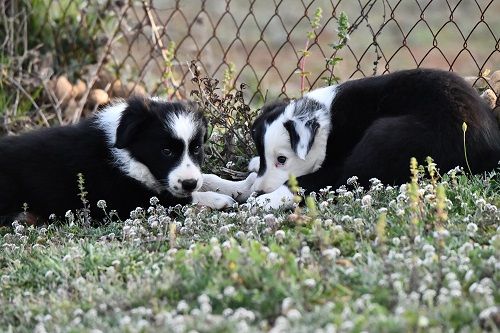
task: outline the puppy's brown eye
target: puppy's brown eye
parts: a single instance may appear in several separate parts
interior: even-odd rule
[[[288,159],[284,156],[278,156],[277,161],[280,164],[285,164],[285,163],[287,160]]]
[[[171,157],[173,154],[172,150],[167,148],[163,148],[165,149],[162,149],[162,154],[167,157]]]
[[[195,153],[199,153],[201,150],[201,145],[197,145],[193,147],[193,152]]]

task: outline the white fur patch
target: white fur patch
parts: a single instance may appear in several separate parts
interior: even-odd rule
[[[322,104],[328,109],[329,109],[335,97],[337,92],[338,86],[334,85],[333,86],[329,86],[321,88],[315,89],[305,94],[305,97],[312,99]]]
[[[182,113],[180,114],[172,114],[166,121],[167,126],[172,130],[177,137],[187,143],[192,139],[196,132],[196,128],[194,120],[190,113]]]
[[[130,154],[128,150],[115,148],[114,146],[116,142],[116,132],[119,125],[120,119],[123,112],[127,107],[127,103],[123,100],[119,100],[99,112],[96,117],[96,123],[101,130],[105,133],[110,150],[113,157],[115,166],[127,175],[139,181],[155,191],[160,193],[160,185],[147,166],[133,158]]]
[[[260,158],[261,157],[257,156],[251,159],[248,165],[248,171],[251,172],[258,172],[258,171],[260,167]]]
[[[194,191],[198,191],[202,185],[203,181],[202,175],[199,168],[192,160],[189,155],[189,144],[196,133],[197,128],[193,117],[189,114],[175,114],[169,117],[166,121],[166,125],[174,132],[176,136],[184,142],[184,149],[181,162],[177,167],[172,170],[168,176],[169,190],[176,195],[180,196],[188,194],[182,190],[182,181],[192,179],[196,180],[197,184]]]
[[[264,194],[257,197],[256,200],[257,204],[262,207],[266,210],[282,208],[289,208],[293,207],[293,201],[294,197],[293,193],[289,190],[287,186],[282,185],[274,191],[270,193]]]
[[[221,209],[225,208],[230,207],[235,203],[236,203],[234,199],[227,195],[213,192],[192,192],[193,203],[196,204],[209,207],[215,209]]]

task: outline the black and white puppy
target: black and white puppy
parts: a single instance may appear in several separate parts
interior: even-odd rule
[[[452,73],[438,70],[417,69],[396,72],[391,74],[349,81],[338,85],[313,90],[302,98],[289,102],[278,102],[265,106],[253,125],[252,132],[259,156],[251,162],[250,168],[259,171],[252,190],[268,193],[258,197],[259,201],[269,208],[292,202],[292,195],[285,184],[291,175],[296,175],[300,186],[307,191],[316,191],[327,186],[338,187],[344,184],[349,177],[357,176],[361,185],[366,186],[371,178],[377,178],[387,184],[402,184],[409,180],[409,161],[412,156],[423,164],[427,156],[431,156],[443,172],[458,166],[468,169],[465,157],[462,124],[467,123],[466,140],[466,149],[471,171],[477,173],[494,169],[500,160],[500,133],[499,126],[491,111],[474,89],[469,86],[463,79]]]
[[[83,207],[78,195],[77,174],[83,175],[91,212],[95,216],[100,216],[102,212],[95,206],[98,200],[106,200],[108,209],[115,209],[122,219],[127,217],[132,209],[148,206],[150,197],[157,196],[161,204],[168,206],[179,204],[196,203],[220,209],[235,202],[230,196],[211,192],[198,192],[203,182],[200,167],[203,161],[203,144],[207,137],[207,122],[193,103],[182,102],[167,102],[158,98],[135,97],[125,101],[118,101],[102,110],[95,116],[76,125],[38,130],[18,136],[5,137],[0,140],[0,217],[21,212],[25,202],[28,206],[28,211],[44,219],[53,213],[60,216],[68,210]]]

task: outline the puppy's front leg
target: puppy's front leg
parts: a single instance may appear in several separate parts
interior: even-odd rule
[[[232,181],[220,178],[219,176],[212,174],[203,174],[203,184],[200,191],[211,191],[231,196],[231,197],[239,202],[245,202],[252,193],[253,192],[252,187],[257,176],[257,173],[251,173],[247,178],[241,181]]]
[[[233,198],[227,195],[219,193],[213,192],[207,191],[209,192],[196,192],[192,193],[192,203],[199,205],[206,206],[215,209],[221,209],[225,208],[230,207],[236,202]]]

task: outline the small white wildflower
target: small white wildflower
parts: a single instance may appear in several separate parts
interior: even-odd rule
[[[101,209],[105,209],[107,206],[106,201],[104,200],[98,200],[97,205],[97,207]]]
[[[287,318],[291,320],[299,320],[302,316],[299,310],[295,309],[290,309],[286,314]]]
[[[228,317],[232,315],[233,314],[233,310],[231,308],[227,308],[222,311],[222,315],[225,317]]]
[[[421,327],[427,327],[429,324],[429,319],[427,317],[423,316],[419,316],[418,322],[418,326]]]
[[[366,195],[362,197],[361,202],[362,207],[365,208],[371,207],[373,201],[371,195]]]
[[[284,231],[280,229],[275,232],[275,236],[276,240],[279,240],[277,241],[282,242],[285,238],[286,235]]]
[[[314,279],[310,278],[305,280],[304,281],[304,285],[309,288],[314,288],[316,285],[316,281]]]
[[[469,236],[472,237],[475,235],[478,229],[478,227],[475,223],[471,222],[467,224],[467,229],[466,229]]]
[[[281,309],[282,313],[284,314],[290,310],[294,303],[292,298],[288,297],[287,297],[282,300]]]
[[[228,286],[224,288],[223,294],[227,297],[231,297],[235,295],[236,292],[236,288],[235,290],[234,286]]]
[[[274,214],[266,214],[263,219],[267,226],[272,228],[276,226],[278,222],[277,221],[276,216],[275,218]]]
[[[189,306],[187,302],[184,300],[182,300],[178,302],[177,307],[177,312],[182,313],[184,313],[188,311],[189,310]]]
[[[349,223],[352,222],[353,218],[352,217],[348,215],[345,215],[341,217],[341,222],[345,222]]]
[[[401,241],[398,237],[394,237],[393,239],[392,237],[392,244],[397,247],[398,246],[400,245]]]
[[[277,253],[274,252],[270,252],[267,256],[268,261],[273,264],[277,262],[279,257]]]
[[[347,184],[350,185],[355,185],[357,182],[358,178],[357,176],[353,176],[347,179]]]
[[[306,245],[301,248],[301,256],[304,260],[305,259],[310,257],[310,250],[309,246]]]
[[[221,258],[222,257],[222,253],[221,249],[217,244],[215,247],[214,245],[210,253],[214,261],[218,262]]]
[[[154,206],[158,204],[159,203],[159,199],[155,196],[151,197],[149,201],[150,203],[150,205]]]
[[[332,261],[334,261],[341,253],[341,251],[337,248],[329,248],[322,251],[322,255],[328,259]]]

